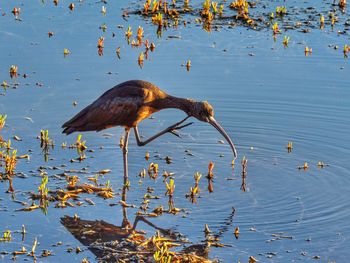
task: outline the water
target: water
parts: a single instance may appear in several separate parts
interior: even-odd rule
[[[350,92],[349,61],[343,58],[342,47],[349,42],[349,34],[337,35],[336,31],[344,28],[342,23],[336,24],[333,32],[328,24],[324,30],[314,29],[308,35],[291,29],[284,33],[274,42],[270,28],[254,31],[239,26],[233,29],[223,28],[208,34],[193,23],[163,32],[162,38],[156,38],[156,28],[146,19],[133,15],[124,20],[121,16],[123,8],[139,5],[131,2],[108,2],[106,17],[100,13],[102,4],[91,1],[78,2],[74,11],[69,11],[67,2],[62,0],[57,8],[50,2],[35,1],[31,2],[13,1],[2,3],[0,7],[7,14],[1,17],[0,36],[1,58],[0,79],[11,83],[8,73],[10,65],[18,65],[20,73],[28,73],[28,79],[19,78],[20,86],[16,89],[8,89],[0,99],[0,112],[9,115],[1,136],[6,139],[17,135],[23,139],[19,142],[12,139],[12,147],[18,149],[18,155],[30,152],[31,161],[19,160],[16,171],[27,173],[28,179],[13,178],[17,199],[31,203],[28,192],[36,192],[41,179],[37,170],[39,166],[58,166],[65,163],[68,169],[88,168],[91,172],[109,168],[112,172],[100,179],[101,183],[109,180],[116,191],[122,186],[122,158],[118,140],[123,133],[121,127],[107,130],[113,136],[106,138],[100,133],[84,133],[83,138],[95,153],[87,153],[88,158],[81,163],[69,163],[70,159],[78,157],[75,150],[60,149],[61,142],[74,143],[77,135],[63,136],[59,126],[109,88],[125,80],[140,79],[151,81],[172,95],[209,101],[215,107],[215,116],[237,145],[240,160],[245,155],[248,159],[247,192],[241,191],[241,166],[237,161],[234,174],[230,166],[232,154],[228,145],[218,143],[222,138],[211,126],[198,122],[182,131],[182,139],[167,135],[140,149],[131,135],[129,154],[131,188],[128,194],[128,202],[139,206],[148,185],[153,187],[160,200],[152,200],[150,205],[152,209],[161,204],[167,208],[167,200],[164,196],[165,186],[160,177],[154,182],[146,178],[140,186],[137,175],[151,161],[159,163],[160,171],[164,169],[175,173],[175,205],[187,211],[186,217],[167,215],[150,219],[154,224],[179,231],[196,244],[204,239],[204,224],[208,224],[212,232],[221,231],[221,242],[232,247],[210,249],[209,258],[229,262],[246,262],[251,255],[263,262],[313,262],[312,257],[318,255],[322,262],[345,262],[350,255],[349,198],[349,134]],[[0,243],[0,251],[18,251],[23,244],[29,251],[35,236],[39,241],[38,251],[50,248],[55,256],[38,259],[43,262],[81,261],[85,257],[94,262],[96,257],[70,234],[60,223],[61,216],[77,214],[84,220],[103,220],[120,227],[122,219],[122,207],[107,205],[121,200],[119,196],[111,200],[104,200],[91,195],[83,195],[94,201],[97,205],[58,209],[51,203],[46,216],[39,210],[27,213],[14,211],[23,206],[12,201],[10,194],[6,193],[9,184],[5,181],[0,184],[0,230],[19,230],[24,223],[28,232],[22,244],[20,233],[13,233],[11,242]],[[156,48],[145,62],[141,70],[137,64],[137,57],[144,48],[132,48],[125,43],[124,32],[130,24],[135,35],[139,24],[145,29],[145,37],[156,44]],[[164,110],[140,125],[140,132],[146,138],[185,116],[177,110]],[[51,160],[45,164],[37,137],[42,129],[48,129],[57,146],[50,153]],[[184,197],[194,183],[193,175],[197,170],[204,174],[200,184],[202,191],[197,204],[192,204]],[[205,177],[209,161],[215,162],[214,193],[207,193]],[[65,187],[65,181],[56,179],[52,176],[63,171],[49,170],[49,189]],[[324,12],[331,9],[329,2],[316,3],[304,2],[304,6],[316,5],[316,9]],[[105,35],[104,57],[97,54],[97,38]],[[154,158],[156,154],[173,156],[173,163],[169,165]],[[10,12],[14,6],[21,6],[21,21],[16,21]],[[83,252],[78,254],[65,252],[68,247],[82,246]],[[304,57],[304,45],[314,48],[312,56]],[[284,34],[290,36],[289,48],[283,48],[282,40]],[[275,6],[287,3],[277,1],[266,8],[263,12],[273,11]],[[139,227],[152,235],[155,230],[141,223]],[[127,215],[132,222],[137,209],[130,208]],[[237,225],[240,229],[240,236],[237,241],[232,232]],[[192,67],[188,73],[182,65],[191,59]],[[272,241],[278,233],[293,237]],[[293,142],[293,151],[288,154],[286,147],[288,140]],[[310,168],[306,171],[296,169],[308,161]],[[316,167],[318,160],[330,165],[322,169]],[[114,50],[121,46],[121,60],[117,58]],[[12,255],[1,255],[1,261],[8,262]],[[228,220],[233,206],[236,210],[232,222]],[[71,50],[70,56],[63,57],[63,48]],[[105,34],[99,28],[104,22],[108,27]],[[147,150],[152,157],[148,162],[143,158]],[[167,39],[168,35],[179,35],[182,39]],[[53,30],[54,35],[50,40],[46,34]],[[194,156],[185,155],[185,150],[191,150]],[[81,182],[86,182],[87,175],[81,175]],[[290,6],[299,6],[299,2],[290,2]],[[328,44],[336,44],[340,48],[336,50]],[[278,253],[267,259],[268,252]],[[51,246],[61,240],[62,246]],[[340,17],[343,22],[349,11]],[[24,260],[27,256],[18,256],[18,260]],[[79,102],[76,107],[71,106],[74,101]],[[200,7],[200,1],[192,4]]]

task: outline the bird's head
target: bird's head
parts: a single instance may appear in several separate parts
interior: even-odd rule
[[[201,121],[205,122],[209,122],[210,117],[214,117],[214,111],[212,106],[206,101],[203,101],[199,102],[195,102],[194,105],[194,109],[191,115]]]
[[[194,104],[194,108],[191,114],[194,117],[201,121],[206,122],[210,124],[218,130],[223,136],[229,144],[232,150],[234,155],[234,159],[238,158],[237,157],[237,152],[235,147],[232,141],[225,131],[214,118],[214,110],[212,106],[206,101],[202,101],[200,102],[195,102]]]

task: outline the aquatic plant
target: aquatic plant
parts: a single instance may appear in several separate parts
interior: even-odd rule
[[[70,54],[70,50],[66,48],[65,47],[63,51],[64,57],[65,57],[69,55]]]
[[[15,174],[15,170],[17,163],[17,150],[14,150],[8,154],[5,155],[5,175],[6,173],[9,177],[10,176]]]
[[[222,3],[219,7],[218,12],[219,16],[221,17],[223,14],[224,9],[224,5]]]
[[[169,181],[169,183],[167,182],[165,182],[166,186],[166,190],[165,195],[169,197],[168,202],[168,212],[171,213],[172,213],[175,207],[174,208],[173,196],[175,188],[175,185],[174,180],[172,177]]]
[[[188,9],[189,7],[189,0],[184,0],[184,9]]]
[[[338,4],[340,8],[344,9],[346,7],[347,1],[345,0],[339,0],[339,3]]]
[[[158,13],[153,16],[152,17],[152,23],[158,25],[158,26],[162,26],[163,24],[163,15],[160,13]]]
[[[104,42],[105,38],[101,36],[102,37],[99,37],[97,45],[98,48],[104,48]]]
[[[283,45],[285,48],[288,47],[290,37],[284,36],[283,43]]]
[[[41,148],[46,148],[50,146],[53,146],[53,142],[49,137],[49,131],[47,130],[41,130],[40,133],[40,144]]]
[[[158,174],[158,165],[157,163],[153,163],[153,162],[149,164],[148,170],[148,174],[150,177],[150,178],[155,180],[157,178]]]
[[[191,60],[188,60],[186,63],[186,70],[189,71],[191,66]]]
[[[117,57],[120,59],[120,52],[121,50],[119,46],[116,50]]]
[[[231,8],[237,10],[237,11],[236,19],[240,19],[247,20],[245,21],[251,20],[248,14],[249,14],[249,3],[245,0],[236,0],[235,2],[231,2],[229,6]]]
[[[138,44],[141,45],[144,32],[143,28],[140,26],[139,25],[137,32],[137,36]]]
[[[48,176],[46,174],[42,179],[41,183],[38,188],[40,197],[42,199],[47,199],[49,190],[50,189],[46,187],[49,180]]]
[[[281,16],[287,14],[287,10],[286,6],[277,6],[276,9],[276,14]]]
[[[8,115],[4,115],[0,114],[0,130],[4,127],[7,116]]]
[[[154,13],[158,11],[159,9],[160,4],[159,6],[159,2],[156,1],[158,0],[153,0],[152,7],[152,13]]]
[[[75,146],[79,155],[81,156],[84,155],[84,151],[87,149],[86,142],[87,141],[82,141],[82,135],[80,134],[78,134],[75,144]]]
[[[345,44],[343,48],[343,53],[345,58],[349,57],[348,56],[348,52],[350,52],[350,46],[346,44]]]
[[[105,6],[102,6],[101,9],[101,13],[104,15],[106,15],[107,9]]]
[[[272,27],[273,33],[275,35],[280,33],[280,31],[279,26],[277,22],[275,22]]]
[[[147,15],[149,10],[150,10],[150,6],[151,2],[150,0],[146,0],[146,1],[143,5],[143,12],[146,16]]]
[[[125,33],[126,38],[129,39],[131,38],[132,34],[131,26],[128,26],[127,31]]]
[[[75,7],[74,3],[70,3],[68,7],[71,11],[73,11]]]
[[[240,234],[239,227],[236,227],[234,231],[234,235],[237,240],[239,237],[239,232]]]
[[[307,45],[304,50],[305,57],[306,56],[308,56],[312,54],[312,48],[309,48]]]
[[[211,161],[208,165],[208,173],[206,177],[208,180],[208,189],[209,193],[212,193],[214,191],[213,184],[214,175],[213,173],[214,163],[212,162]]]
[[[325,20],[325,19],[323,15],[324,14],[320,14],[320,19],[319,17],[320,25],[321,30],[324,26]]]
[[[0,238],[0,242],[7,242],[11,241],[12,235],[11,236],[11,232],[10,230],[6,230],[3,232],[3,236]]]
[[[11,65],[10,70],[9,68],[10,77],[12,78],[16,78],[18,75],[18,67],[15,65]]]
[[[144,52],[141,52],[139,56],[138,57],[138,65],[142,68],[143,67],[144,59]]]

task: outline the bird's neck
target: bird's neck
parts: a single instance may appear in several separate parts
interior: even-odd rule
[[[166,97],[162,99],[157,101],[155,106],[158,110],[169,108],[174,108],[179,109],[183,111],[187,114],[190,115],[194,107],[195,101],[190,99],[180,98],[168,95]]]

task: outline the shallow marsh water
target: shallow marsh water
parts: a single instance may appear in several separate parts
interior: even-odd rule
[[[29,78],[18,77],[19,87],[7,89],[5,96],[1,96],[0,113],[9,115],[1,134],[3,138],[21,137],[22,141],[11,140],[19,155],[32,150],[30,161],[19,160],[16,170],[29,176],[25,179],[15,177],[13,181],[17,199],[30,202],[28,191],[36,192],[41,179],[37,170],[40,166],[58,166],[66,163],[68,169],[80,169],[86,166],[90,172],[109,168],[112,172],[102,177],[99,182],[110,181],[116,192],[122,185],[122,157],[118,144],[122,129],[114,128],[98,133],[84,133],[83,138],[95,153],[86,153],[88,158],[81,163],[69,163],[70,159],[78,157],[75,150],[61,149],[61,142],[74,143],[77,135],[62,136],[60,125],[114,85],[129,79],[144,79],[154,83],[172,95],[209,101],[215,108],[216,117],[237,145],[239,156],[233,173],[231,166],[232,154],[227,144],[217,143],[223,139],[211,126],[198,122],[182,131],[182,139],[167,134],[144,148],[137,147],[132,135],[129,150],[129,168],[131,187],[128,193],[128,202],[139,206],[148,185],[155,188],[155,194],[162,196],[166,189],[161,177],[156,180],[144,179],[142,185],[138,184],[138,173],[152,161],[159,163],[160,171],[165,170],[175,173],[175,205],[188,211],[177,215],[165,215],[151,220],[161,227],[175,229],[188,237],[191,242],[198,243],[204,239],[203,229],[206,223],[213,232],[222,230],[221,242],[232,246],[224,248],[211,248],[209,258],[229,262],[247,262],[250,255],[264,262],[312,262],[314,256],[320,256],[320,262],[346,262],[350,254],[350,197],[349,159],[350,149],[350,89],[349,59],[343,59],[342,46],[350,43],[349,34],[337,35],[338,25],[332,31],[329,25],[322,30],[314,29],[306,34],[293,30],[283,31],[274,42],[270,28],[256,31],[243,27],[225,28],[209,33],[193,22],[186,27],[164,31],[162,38],[157,38],[156,29],[147,19],[132,14],[125,20],[121,17],[123,7],[131,9],[141,3],[108,1],[106,16],[101,15],[101,3],[91,1],[77,2],[75,11],[69,11],[67,1],[60,1],[56,8],[51,1],[5,1],[0,7],[7,14],[1,17],[0,34],[1,62],[0,79],[11,83],[8,71],[11,65],[17,65],[21,74],[27,73]],[[94,263],[95,256],[81,245],[60,223],[60,217],[77,213],[82,219],[103,220],[116,225],[121,225],[122,211],[120,206],[108,206],[119,201],[120,196],[107,200],[86,195],[97,205],[60,209],[49,206],[47,216],[39,210],[31,212],[15,212],[21,205],[11,201],[11,194],[6,193],[8,182],[0,182],[0,231],[20,229],[24,223],[28,232],[23,243],[29,250],[35,237],[39,240],[38,250],[51,249],[55,255],[37,260],[43,262],[81,261],[85,257]],[[142,69],[137,65],[137,58],[142,49],[128,47],[123,33],[130,24],[135,34],[138,25],[145,29],[145,37],[156,44],[156,50],[150,53]],[[182,118],[184,113],[174,110],[166,110],[143,122],[140,127],[140,133],[147,137]],[[202,192],[196,204],[192,204],[184,197],[194,183],[193,175],[197,170],[205,176],[209,161],[215,162],[214,193],[208,194],[205,177],[200,181]],[[37,137],[42,129],[48,129],[57,146],[50,153],[51,160],[45,164]],[[0,251],[19,250],[22,244],[20,234],[13,233],[12,241],[0,243]],[[241,191],[240,160],[245,155],[248,159],[247,192]],[[65,186],[65,181],[56,180],[52,176],[62,171],[48,169],[50,190]],[[97,40],[101,35],[106,37],[103,57],[97,54]],[[151,207],[168,206],[166,197],[151,201]],[[16,21],[10,12],[15,5],[21,8],[20,21]],[[84,248],[80,254],[66,252],[67,246]],[[266,11],[273,11],[275,6],[287,4],[282,1],[270,2]],[[325,1],[314,6],[319,10],[326,11],[330,4]],[[171,156],[174,162],[170,164],[153,156],[158,154],[162,157]],[[313,48],[313,54],[307,58],[304,54],[305,44]],[[284,48],[282,42],[284,34],[290,36],[289,48]],[[153,234],[155,230],[141,223],[139,228]],[[131,222],[138,208],[129,208],[128,213]],[[287,153],[287,141],[293,141],[293,152]],[[296,169],[308,161],[310,168],[306,171]],[[233,207],[237,209],[232,222],[227,221]],[[235,227],[240,227],[240,237],[236,240],[233,233]],[[293,237],[274,240],[273,233]],[[192,65],[189,72],[182,65],[191,59]],[[330,165],[322,169],[317,167],[319,160]],[[121,59],[117,58],[114,50],[121,46]],[[0,260],[7,262],[12,255],[1,255]],[[64,58],[63,48],[68,48],[72,53]],[[104,22],[108,28],[104,34],[99,28]],[[147,150],[151,156],[149,161],[143,159]],[[316,5],[313,1],[305,1],[304,6]],[[54,37],[48,38],[47,31],[54,31]],[[286,6],[298,6],[298,0]],[[184,150],[190,150],[194,156],[187,155]],[[51,246],[61,240],[62,246]],[[22,261],[28,257],[19,256],[17,260]],[[81,174],[81,181],[86,181],[86,176]],[[336,51],[330,44],[339,45]],[[181,39],[167,38],[174,35]],[[104,132],[113,135],[106,138]]]

